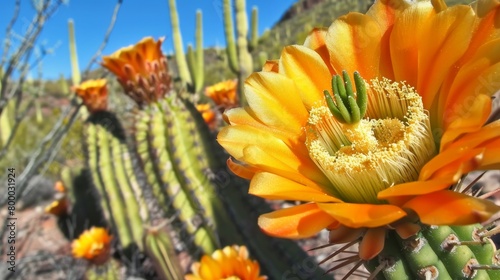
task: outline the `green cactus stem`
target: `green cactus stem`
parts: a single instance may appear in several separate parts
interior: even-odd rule
[[[172,30],[172,34],[174,45],[175,57],[178,69],[178,73],[182,81],[185,86],[192,84],[192,80],[189,71],[184,53],[183,43],[182,38],[182,33],[181,35],[179,20],[175,0],[169,0],[170,17]]]
[[[202,13],[199,9],[196,14],[196,33],[195,37],[196,43],[196,64],[195,71],[193,72],[195,88],[195,92],[199,92],[203,88],[204,80],[204,60],[203,37],[203,32]]]
[[[224,0],[223,4],[224,22],[224,26],[227,48],[226,47],[230,69],[238,76],[238,95],[241,105],[247,104],[243,92],[243,83],[253,70],[253,60],[249,51],[248,34],[248,23],[245,0],[235,0],[235,8],[237,43],[235,44],[233,36],[234,36],[234,31],[231,11],[230,0]]]
[[[130,167],[131,158],[125,143],[125,138],[121,125],[116,118],[110,112],[100,112],[92,115],[86,123],[85,130],[86,149],[88,157],[87,162],[92,174],[94,183],[98,192],[105,217],[110,221],[117,233],[122,248],[132,250],[131,244],[142,250],[142,239],[144,232],[144,224],[149,224],[149,216],[142,192],[135,176]]]
[[[249,51],[252,52],[256,47],[258,43],[258,9],[255,5],[252,9],[251,24],[251,28],[249,42]]]
[[[189,87],[188,90],[194,93],[199,93],[203,87],[204,81],[204,56],[203,41],[202,16],[202,12],[198,10],[196,14],[196,32],[195,37],[196,45],[196,49],[194,52],[191,45],[188,45],[187,56],[187,62],[190,75],[192,79],[192,83]]]
[[[120,279],[120,266],[118,262],[112,259],[103,265],[97,266],[95,265],[89,266],[85,274],[85,278],[83,279],[90,280],[111,280]]]
[[[181,235],[190,239],[185,242],[192,254],[198,255],[202,253],[211,252],[219,247],[218,239],[213,228],[209,226],[204,216],[199,216],[199,211],[200,207],[197,198],[193,196],[178,177],[178,164],[169,151],[179,150],[176,144],[170,139],[175,132],[169,128],[172,126],[166,121],[164,107],[158,103],[153,103],[140,112],[136,115],[135,132],[136,151],[141,160],[140,164],[146,175],[148,183],[152,186],[153,192],[166,213],[176,218],[172,222],[174,228],[179,231]],[[186,153],[183,157],[189,156]]]
[[[495,247],[488,237],[479,238],[478,231],[481,225],[457,226],[430,226],[422,225],[422,230],[415,235],[407,239],[402,239],[393,231],[389,232],[385,240],[385,246],[383,250],[378,256],[366,263],[367,269],[375,273],[377,279],[395,280],[404,279],[486,279],[498,279],[498,270],[491,270],[475,269],[474,266],[478,264],[490,266],[498,266],[498,260]]]
[[[235,40],[234,39],[234,25],[232,16],[231,5],[231,0],[223,0],[223,5],[224,25],[224,29],[226,41],[226,49],[229,65],[231,70],[235,73],[239,73],[240,69],[239,66],[238,57]]]
[[[12,132],[12,127],[14,123],[15,115],[14,117],[15,101],[16,100],[12,99],[7,104],[0,115],[0,147],[2,147],[7,144],[8,139],[9,139]]]
[[[72,73],[72,79],[73,85],[76,85],[80,84],[81,80],[81,75],[80,73],[78,59],[76,43],[74,28],[74,23],[72,19],[71,18],[68,22],[69,42],[70,58]]]
[[[183,278],[183,271],[175,252],[172,242],[168,233],[160,229],[151,229],[145,234],[144,241],[145,252],[152,261],[159,278],[167,280],[175,280]]]
[[[70,93],[68,84],[65,77],[64,78],[64,74],[61,73],[59,79],[59,84],[61,93],[65,94],[63,95],[68,95]]]

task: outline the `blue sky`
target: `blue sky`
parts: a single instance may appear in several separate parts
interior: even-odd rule
[[[75,26],[75,31],[80,68],[84,68],[100,45],[104,36],[117,1],[109,0],[69,0],[66,5],[62,5],[59,9],[47,23],[37,42],[38,46],[54,47],[54,53],[48,55],[43,62],[43,68],[44,78],[55,79],[62,73],[68,77],[71,71],[69,59],[68,34],[67,23],[69,19],[73,19]],[[136,43],[145,36],[166,37],[163,48],[166,53],[173,50],[168,4],[168,0],[123,0],[115,27],[108,44],[102,53],[106,56],[121,47]],[[225,45],[222,17],[222,0],[176,0],[185,48],[189,42],[194,44],[195,22],[196,10],[200,9],[203,13],[204,39],[204,47]],[[253,6],[257,6],[259,10],[259,35],[267,28],[271,27],[276,23],[287,8],[298,0],[246,0],[249,18]],[[35,14],[31,4],[32,0],[21,0],[21,9],[19,17],[13,30],[20,35]],[[2,7],[0,11],[0,35],[3,41],[5,30],[13,12],[15,0],[2,0]],[[3,55],[3,44],[0,50],[0,55]],[[31,74],[36,77],[35,73]]]

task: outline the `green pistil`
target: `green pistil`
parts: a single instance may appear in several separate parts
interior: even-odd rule
[[[333,115],[339,122],[343,123],[354,124],[360,121],[365,115],[367,107],[367,96],[365,82],[359,74],[358,72],[354,72],[354,79],[357,92],[354,93],[351,81],[345,69],[342,73],[344,82],[339,75],[334,75],[331,82],[332,86],[333,98],[327,90],[324,90],[325,99],[330,110]]]

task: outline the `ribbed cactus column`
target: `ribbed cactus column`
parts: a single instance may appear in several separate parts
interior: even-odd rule
[[[185,240],[188,247],[194,255],[215,250],[219,245],[215,232],[203,215],[200,215],[200,208],[198,199],[191,194],[190,190],[186,188],[184,182],[178,179],[178,173],[188,172],[189,166],[183,166],[183,170],[176,164],[190,154],[181,154],[179,158],[173,159],[171,151],[181,150],[170,140],[176,132],[168,130],[173,126],[167,123],[165,108],[160,104],[154,103],[137,112],[135,119],[135,134],[136,150],[141,160],[140,165],[147,177],[148,183],[152,186],[154,195],[163,209],[173,217],[173,226]]]
[[[144,225],[149,223],[149,214],[140,188],[134,173],[131,169],[131,157],[126,146],[124,133],[119,122],[110,112],[100,112],[90,116],[84,128],[85,149],[87,154],[87,165],[91,172],[96,189],[99,195],[103,212],[116,230],[122,248],[129,249],[134,245],[142,249],[142,239],[144,232]]]
[[[253,60],[249,50],[252,45],[248,43],[248,21],[246,11],[246,4],[245,0],[234,0],[235,4],[236,30],[237,38],[236,45],[234,38],[234,30],[231,9],[231,0],[224,0],[223,4],[224,22],[224,27],[226,40],[229,65],[232,71],[238,75],[239,87],[239,98],[241,105],[246,103],[243,93],[243,82],[253,70]],[[256,19],[252,25],[252,28],[257,28]],[[252,30],[251,34],[257,32]]]
[[[489,237],[480,235],[481,225],[469,225],[467,226],[422,226],[422,230],[415,235],[407,239],[403,239],[394,232],[389,232],[385,240],[385,247],[379,255],[366,263],[366,267],[376,275],[376,279],[396,280],[407,279],[500,279],[499,270],[488,270],[480,269],[478,265],[495,266],[499,264],[499,254]]]
[[[192,80],[189,71],[184,53],[182,37],[176,5],[175,0],[168,0],[169,7],[170,11],[170,16],[172,31],[172,36],[174,44],[175,56],[179,75],[182,81],[185,85],[192,84]]]

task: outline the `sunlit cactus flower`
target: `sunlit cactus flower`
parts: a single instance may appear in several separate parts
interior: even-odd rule
[[[67,196],[67,191],[64,185],[61,181],[57,181],[54,186],[54,190],[56,191],[55,195],[55,199],[50,204],[46,206],[44,210],[45,212],[59,217],[68,215],[69,213],[69,200]]]
[[[269,235],[288,238],[302,238],[311,236],[326,228],[330,230],[330,242],[341,243],[361,239],[359,253],[360,260],[371,260],[383,249],[387,229],[394,229],[404,239],[419,231],[419,223],[430,225],[462,225],[484,222],[500,209],[491,201],[470,196],[456,183],[469,171],[498,169],[500,165],[500,121],[487,122],[492,106],[491,96],[500,89],[500,2],[493,0],[481,0],[472,5],[447,6],[443,0],[428,1],[377,0],[366,14],[350,13],[335,20],[328,29],[314,29],[304,44],[284,47],[279,60],[267,62],[263,71],[251,75],[245,82],[245,94],[249,106],[226,111],[225,119],[231,124],[220,131],[217,141],[234,157],[227,164],[236,174],[251,180],[249,193],[268,199],[303,201],[300,205],[264,214],[258,219],[259,226]]]
[[[205,90],[206,96],[210,97],[219,108],[223,111],[227,109],[233,108],[238,106],[239,104],[237,93],[237,87],[238,83],[237,80],[227,80],[208,87]]]
[[[167,59],[162,52],[161,48],[164,38],[161,38],[156,41],[151,37],[146,37],[136,44],[126,47],[120,49],[111,55],[102,57],[102,65],[115,75],[125,91],[125,93],[129,96],[139,105],[148,104],[162,98],[171,90],[172,82],[168,69]]]
[[[72,242],[72,253],[75,258],[81,258],[85,259],[94,264],[98,265],[102,265],[109,259],[110,255],[110,244],[112,240],[112,236],[108,234],[108,232],[106,229],[98,227],[93,227],[88,230],[85,230],[79,237]]]
[[[264,280],[268,278],[265,276],[260,276],[260,265],[255,261],[249,259],[249,254],[247,248],[244,246],[232,245],[219,250],[214,251],[211,256],[207,255],[203,256],[200,262],[194,263],[191,268],[193,274],[189,274],[185,276],[185,280],[207,280],[220,279],[243,280]]]
[[[217,122],[217,118],[216,114],[212,109],[210,104],[209,103],[206,103],[202,104],[197,104],[196,107],[202,116],[205,122],[209,127],[212,130],[216,128]]]
[[[107,102],[108,94],[107,83],[106,79],[92,79],[83,82],[79,85],[73,87],[73,91],[82,99],[84,104],[91,113],[102,111],[107,109]]]

